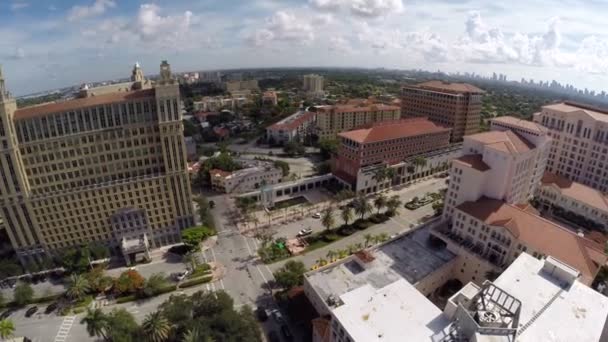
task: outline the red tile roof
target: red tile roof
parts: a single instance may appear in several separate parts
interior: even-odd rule
[[[606,263],[608,257],[603,252],[603,248],[595,242],[576,233],[527,211],[499,200],[492,199],[484,197],[474,202],[465,202],[456,208],[492,226],[499,226],[505,228],[519,241],[533,249],[546,255],[550,255],[568,264],[581,272],[585,283],[589,284],[598,272],[600,266]]]
[[[126,92],[119,92],[70,100],[61,102],[56,102],[33,106],[22,108],[17,110],[14,115],[16,120],[32,118],[34,117],[63,112],[106,104],[124,102],[145,98],[151,98],[155,96],[155,89],[146,89],[144,90]]]
[[[491,122],[503,123],[508,126],[512,126],[519,127],[535,132],[540,133],[544,133],[549,130],[541,125],[534,122],[530,121],[511,116],[501,116],[503,117],[498,117],[491,120]]]
[[[437,124],[425,118],[410,118],[404,119],[372,123],[350,131],[340,133],[339,136],[361,143],[370,143],[397,139],[407,137],[433,133],[448,132],[452,129]]]
[[[574,182],[564,177],[552,173],[546,172],[541,181],[543,186],[553,186],[557,188],[562,195],[566,196],[605,212],[608,212],[608,196],[597,190],[580,183]]]
[[[420,83],[413,87],[419,88],[452,93],[475,93],[479,94],[486,93],[482,89],[466,83],[455,83],[436,80]]]
[[[364,102],[360,105],[352,105],[348,104],[344,105],[322,106],[316,107],[317,112],[338,113],[363,112],[391,111],[401,110],[400,106],[394,106],[378,103],[368,105]]]
[[[467,155],[454,159],[453,162],[472,168],[479,171],[484,172],[491,169],[483,160],[483,156],[479,154],[473,154],[471,155]]]
[[[305,112],[302,114],[299,112],[291,116],[298,115],[294,118],[290,119],[290,117],[284,119],[268,127],[268,129],[275,130],[283,129],[284,130],[293,130],[297,128],[305,122],[310,121],[314,119],[315,113],[313,112]]]
[[[465,139],[468,139],[481,142],[485,145],[510,154],[519,154],[527,152],[535,148],[533,144],[526,139],[517,134],[512,131],[491,131],[487,132],[475,134],[469,136],[465,136]]]

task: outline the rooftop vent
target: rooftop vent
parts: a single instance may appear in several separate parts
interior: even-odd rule
[[[569,286],[580,276],[580,272],[574,268],[568,265],[553,257],[548,256],[545,260],[542,271],[551,276],[555,279],[562,283],[562,286]]]

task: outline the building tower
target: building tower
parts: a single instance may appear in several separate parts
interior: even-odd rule
[[[145,81],[143,71],[138,62],[136,62],[133,68],[132,72],[131,81],[134,82],[133,87],[135,89],[141,89]]]
[[[183,135],[183,124],[182,119],[180,94],[178,81],[173,77],[169,63],[163,60],[160,66],[160,77],[155,86],[159,125],[162,149],[164,160],[165,172],[171,177],[170,182],[171,191],[174,195],[169,201],[174,201],[174,205],[177,209],[177,220],[176,224],[179,229],[183,229],[191,226],[194,224],[192,203],[185,200],[191,198],[191,190],[187,176],[187,162],[185,158],[186,153]]]
[[[45,249],[41,242],[40,233],[35,217],[31,214],[32,208],[30,202],[30,186],[24,170],[21,156],[16,137],[13,119],[14,114],[17,109],[16,101],[7,90],[0,66],[0,174],[2,174],[2,182],[0,182],[0,206],[3,210],[0,214],[4,219],[6,225],[9,238],[19,258],[25,266],[41,260]]]

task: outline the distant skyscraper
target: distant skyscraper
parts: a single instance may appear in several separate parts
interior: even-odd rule
[[[324,78],[321,76],[314,74],[310,74],[308,75],[304,75],[303,80],[303,90],[308,94],[312,96],[323,96],[324,94],[323,88]]]

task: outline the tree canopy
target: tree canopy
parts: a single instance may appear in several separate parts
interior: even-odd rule
[[[281,268],[273,273],[277,284],[285,289],[289,289],[296,286],[302,285],[304,278],[304,274],[307,270],[305,266],[302,262],[290,260]]]

